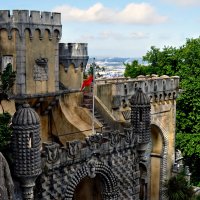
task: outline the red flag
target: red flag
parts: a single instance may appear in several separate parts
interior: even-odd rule
[[[89,85],[91,84],[93,80],[93,76],[91,74],[87,79],[83,81],[81,88],[81,92],[83,89],[84,88],[87,86],[91,86]]]

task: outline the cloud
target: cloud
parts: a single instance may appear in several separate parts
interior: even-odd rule
[[[165,0],[163,1],[167,2],[181,6],[196,6],[200,5],[200,1],[198,0]]]
[[[150,4],[144,3],[131,3],[121,10],[115,10],[110,8],[104,7],[101,3],[97,3],[87,9],[81,9],[67,5],[60,6],[56,7],[53,11],[62,13],[62,20],[65,21],[91,22],[102,23],[115,23],[136,24],[154,24],[163,23],[167,21],[168,17],[157,14],[156,10]]]
[[[135,39],[145,39],[149,38],[149,34],[148,33],[140,32],[133,32],[130,34],[130,38]]]
[[[114,32],[109,30],[105,30],[105,31],[100,32],[96,35],[88,35],[90,34],[81,35],[80,38],[77,39],[77,41],[83,41],[87,42],[93,40],[115,40],[119,41],[126,40],[131,40],[146,39],[150,37],[148,33],[140,32],[133,32],[126,34],[125,34],[118,32]]]

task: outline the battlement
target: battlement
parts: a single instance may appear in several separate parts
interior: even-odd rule
[[[123,132],[115,131],[108,133],[103,134],[99,133],[90,136],[85,138],[84,140],[76,140],[70,141],[66,143],[66,147],[60,147],[59,144],[55,143],[43,143],[43,161],[47,168],[57,168],[59,164],[60,165],[71,165],[73,160],[73,163],[82,162],[89,159],[95,154],[102,155],[109,154],[109,155],[113,153],[114,152],[119,151],[123,149],[130,149],[137,148],[140,146],[137,142],[137,135],[134,135],[131,128],[125,128]],[[55,152],[59,154],[60,156],[59,161],[55,159],[55,162],[52,162],[52,160],[48,160],[48,151]]]
[[[170,77],[165,75],[158,77],[157,75],[147,76],[143,76],[141,75],[134,79],[128,78],[103,79],[96,80],[97,88],[102,91],[105,86],[106,88],[108,84],[112,85],[112,96],[119,95],[122,97],[128,97],[128,98],[135,94],[135,93],[138,88],[142,88],[142,89],[149,97],[151,101],[151,102],[171,99],[175,99],[178,95],[179,91],[179,78],[178,76],[174,76]]]
[[[59,46],[59,63],[64,65],[65,71],[67,71],[70,64],[73,64],[75,68],[78,68],[80,66],[84,68],[86,65],[89,58],[88,56],[88,52],[87,43],[60,43]]]
[[[9,23],[22,23],[39,24],[57,25],[61,25],[61,15],[60,13],[42,12],[38,11],[20,10],[13,10],[12,12],[12,16],[10,10],[0,10],[0,24]]]

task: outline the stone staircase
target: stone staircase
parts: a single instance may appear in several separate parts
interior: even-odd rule
[[[93,99],[92,92],[84,92],[83,94],[83,98],[82,107],[84,107],[88,109],[92,112],[92,107],[93,101],[92,97]]]
[[[94,112],[94,117],[103,125],[102,129],[102,133],[105,134],[112,131],[111,130],[111,129],[108,123],[106,122],[105,121],[102,115],[95,109]],[[83,100],[82,107],[84,107],[88,109],[92,113],[93,104],[92,93],[90,92],[84,92],[83,95]]]

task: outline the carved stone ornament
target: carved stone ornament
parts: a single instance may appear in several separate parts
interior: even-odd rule
[[[60,155],[59,154],[59,148],[58,150],[59,145],[57,143],[53,143],[51,144],[45,145],[45,149],[47,154],[47,162],[50,163],[54,163],[58,161]]]
[[[34,67],[33,72],[33,77],[35,81],[47,81],[48,79],[48,59],[46,58],[40,58],[38,59],[37,60],[36,58]]]
[[[111,132],[111,146],[115,146],[120,142],[120,138],[119,131],[113,131],[115,132]]]
[[[68,156],[71,157],[75,157],[80,151],[80,142],[75,140],[76,141],[72,141],[67,143],[68,151]]]
[[[90,178],[94,178],[96,175],[96,168],[95,170],[97,162],[95,159],[91,159],[88,163],[87,165],[88,169],[88,175]]]
[[[99,149],[102,143],[103,136],[101,135],[103,134],[96,134],[94,135],[90,135],[92,136],[88,137],[85,139],[88,146],[91,151],[93,151]]]
[[[125,135],[125,139],[126,143],[131,144],[136,144],[137,142],[138,136],[133,134],[133,132],[132,128],[126,128],[125,130],[124,128]]]

